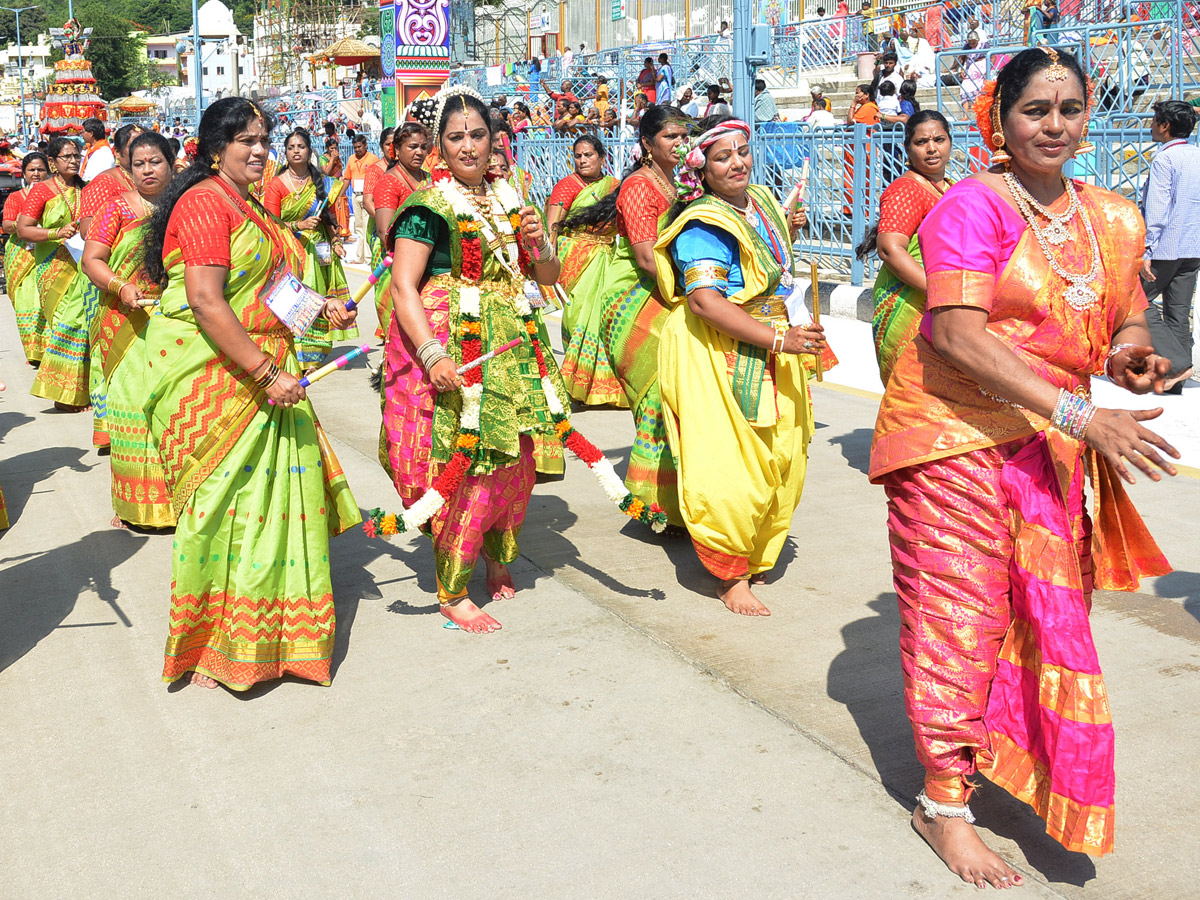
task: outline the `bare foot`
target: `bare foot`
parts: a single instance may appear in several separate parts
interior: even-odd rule
[[[199,672],[192,671],[190,681],[191,684],[211,689],[217,688],[218,683],[212,678]]]
[[[750,589],[749,583],[743,579],[723,581],[719,593],[719,597],[729,610],[739,614],[749,616],[771,616],[770,610],[758,600]]]
[[[1024,884],[1023,876],[987,847],[977,833],[974,827],[963,819],[939,816],[930,821],[919,804],[912,817],[912,826],[951,870],[966,882],[981,888],[988,884],[997,889],[1005,889]]]
[[[128,526],[122,521],[118,515],[114,515],[114,516],[110,524],[111,527],[119,529],[128,529]]]
[[[768,572],[761,572],[751,576],[750,583],[753,586],[767,584]]]
[[[440,604],[441,614],[454,623],[463,631],[479,634],[485,634],[500,630],[502,626],[498,621],[480,609],[467,597],[453,604]]]
[[[512,599],[515,595],[515,587],[506,565],[494,560],[482,553],[486,568],[486,587],[489,597],[493,600]]]

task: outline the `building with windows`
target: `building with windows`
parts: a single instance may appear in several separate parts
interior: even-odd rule
[[[53,51],[48,34],[39,34],[35,43],[22,45],[19,49],[14,41],[0,51],[0,130],[7,131],[14,130],[19,119],[19,110],[21,82],[21,70],[23,70],[26,104],[26,117],[30,123],[38,118],[40,107],[35,95],[39,90],[44,91],[46,83],[54,79],[54,69],[49,57]]]
[[[190,34],[181,32],[173,34],[150,34],[144,35],[146,55],[151,67],[152,81],[156,78],[163,84],[180,84],[179,57],[177,46],[180,41],[190,39]]]

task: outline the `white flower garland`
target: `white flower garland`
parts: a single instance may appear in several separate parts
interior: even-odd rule
[[[480,216],[478,211],[452,177],[438,182],[438,188],[456,216],[470,218],[478,224],[481,237],[491,246],[495,246],[494,254],[505,270],[515,277],[519,277],[518,265],[517,236],[509,219],[520,212],[520,199],[512,187],[502,180],[491,183],[488,187],[491,206],[502,236],[498,238],[495,230],[490,223]]]

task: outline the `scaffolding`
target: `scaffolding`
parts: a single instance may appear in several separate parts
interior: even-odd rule
[[[254,20],[256,62],[259,74],[259,91],[265,94],[304,89],[313,70],[309,58],[342,37],[358,37],[363,30],[363,23],[380,14],[378,4],[369,0],[342,2],[338,0],[263,0]]]

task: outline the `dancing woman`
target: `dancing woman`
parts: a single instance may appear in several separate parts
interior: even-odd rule
[[[286,166],[266,188],[262,204],[267,211],[281,219],[299,239],[306,252],[302,280],[312,289],[344,306],[350,295],[342,260],[345,254],[343,242],[331,208],[345,190],[347,184],[339,178],[323,175],[314,164],[310,136],[306,130],[297,128],[288,135],[284,150]],[[318,320],[318,324],[295,342],[302,369],[318,365],[331,350],[334,341],[358,337],[357,328],[330,333],[325,322]]]
[[[54,402],[57,409],[80,413],[87,408],[89,397],[88,364],[88,330],[82,293],[72,289],[78,271],[75,258],[63,242],[77,234],[83,183],[78,174],[81,158],[77,143],[68,138],[56,135],[49,143],[47,150],[52,177],[30,187],[15,227],[17,239],[36,245],[34,251],[39,299],[48,331],[44,355],[30,393]]]
[[[441,92],[435,121],[439,156],[432,188],[412,193],[393,223],[394,259],[391,291],[394,311],[386,338],[381,458],[410,516],[432,536],[436,557],[438,593],[442,614],[465,630],[480,633],[498,630],[499,623],[468,599],[467,586],[481,552],[486,563],[488,596],[494,600],[514,596],[514,586],[506,566],[518,557],[517,540],[534,482],[533,435],[555,433],[554,409],[566,395],[551,354],[532,341],[539,328],[522,290],[526,276],[551,286],[561,269],[537,211],[525,205],[507,182],[484,178],[494,139],[487,105],[471,90],[457,86]],[[464,379],[456,374],[458,364],[518,337],[526,341],[484,365],[481,378]],[[431,488],[464,447],[474,454],[469,468],[453,485]]]
[[[1064,178],[1063,168],[1076,152],[1087,152],[1088,83],[1075,58],[1060,50],[1026,49],[1012,58],[976,103],[977,126],[993,151],[992,168],[955,184],[927,217],[919,232],[927,280],[927,310],[917,337],[900,353],[888,383],[875,429],[869,476],[886,488],[895,585],[901,616],[900,644],[907,710],[926,777],[912,824],[953,871],[974,885],[1011,886],[1022,878],[978,838],[968,804],[976,771],[1030,805],[1046,822],[1047,833],[1070,850],[1104,854],[1113,844],[1113,726],[1088,618],[1092,588],[1135,590],[1140,576],[1170,571],[1119,482],[1132,479],[1127,460],[1157,482],[1179,453],[1141,423],[1162,413],[1097,408],[1088,398],[1091,376],[1103,372],[1132,393],[1160,392],[1170,363],[1152,352],[1139,278],[1145,227],[1134,205],[1109,191]],[[1096,508],[1090,518],[1084,508],[1084,481],[1090,478]]]
[[[658,351],[658,375],[669,446],[678,465],[680,508],[700,561],[720,581],[718,596],[730,610],[745,615],[770,615],[751,589],[776,564],[804,485],[813,418],[807,381],[817,356],[827,348],[820,324],[789,326],[786,299],[792,288],[792,244],[805,219],[801,211],[788,216],[767,188],[751,183],[750,125],[728,117],[713,117],[700,124],[706,130],[679,150],[678,201],[655,246],[659,291],[672,307],[662,328]]]
[[[374,223],[381,242],[381,256],[391,251],[390,230],[397,211],[412,193],[428,185],[428,177],[423,167],[430,148],[430,138],[428,130],[418,122],[406,122],[395,132],[393,144],[394,161],[378,181],[375,191]],[[384,337],[388,331],[392,309],[392,295],[390,289],[391,269],[376,284],[376,307],[379,319],[377,336]]]
[[[919,226],[953,182],[946,177],[952,142],[947,121],[939,112],[924,109],[910,117],[905,127],[905,144],[909,170],[890,184],[881,194],[879,219],[859,249],[860,258],[877,251],[881,263],[874,287],[873,337],[882,381],[886,385],[896,358],[915,336],[925,309],[926,277],[917,236]]]
[[[686,118],[672,106],[650,107],[642,118],[639,133],[640,160],[625,175],[619,189],[563,223],[569,228],[602,229],[614,224],[622,239],[608,268],[606,291],[600,302],[600,341],[633,412],[636,432],[629,458],[626,485],[643,503],[663,508],[672,524],[682,525],[677,492],[675,467],[666,443],[665,425],[659,396],[657,355],[659,335],[668,307],[658,293],[654,249],[662,220],[676,199],[673,177],[677,148],[687,135]]]
[[[600,317],[616,235],[615,224],[594,228],[568,228],[563,220],[577,216],[613,192],[619,184],[614,177],[603,173],[608,151],[602,141],[592,134],[576,138],[573,147],[575,171],[557,184],[548,198],[546,217],[552,236],[556,238],[562,266],[560,283],[570,299],[562,314],[563,363],[561,368],[564,382],[573,399],[588,405],[629,405],[600,342]]]
[[[9,236],[5,246],[4,267],[6,291],[13,304],[21,344],[29,365],[36,367],[42,360],[48,336],[47,323],[39,297],[34,246],[16,235],[16,223],[32,186],[49,178],[49,161],[43,153],[33,152],[23,158],[21,164],[25,187],[8,194],[3,209],[3,232]]]
[[[81,260],[82,271],[102,294],[93,329],[92,365],[101,371],[105,383],[111,470],[111,495],[115,517],[112,525],[120,527],[122,522],[144,528],[169,528],[175,524],[175,516],[157,448],[152,443],[144,408],[150,394],[153,371],[148,365],[145,337],[153,301],[160,295],[159,287],[146,276],[144,255],[149,223],[156,202],[169,185],[174,174],[169,141],[160,134],[150,132],[137,135],[128,146],[134,189],[110,201],[92,220]]]
[[[287,674],[328,685],[334,641],[334,615],[328,539],[359,521],[359,511],[303,388],[291,330],[266,305],[277,272],[303,272],[305,250],[295,237],[249,196],[249,186],[261,178],[270,143],[271,118],[248,99],[224,97],[208,107],[200,120],[198,158],[174,180],[150,220],[145,275],[163,288],[160,314],[152,317],[145,337],[152,387],[145,409],[178,520],[172,559],[172,599],[163,677],[169,683],[192,672],[191,683],[240,689]],[[354,315],[336,298],[325,301],[324,312],[338,329],[352,325]]]

